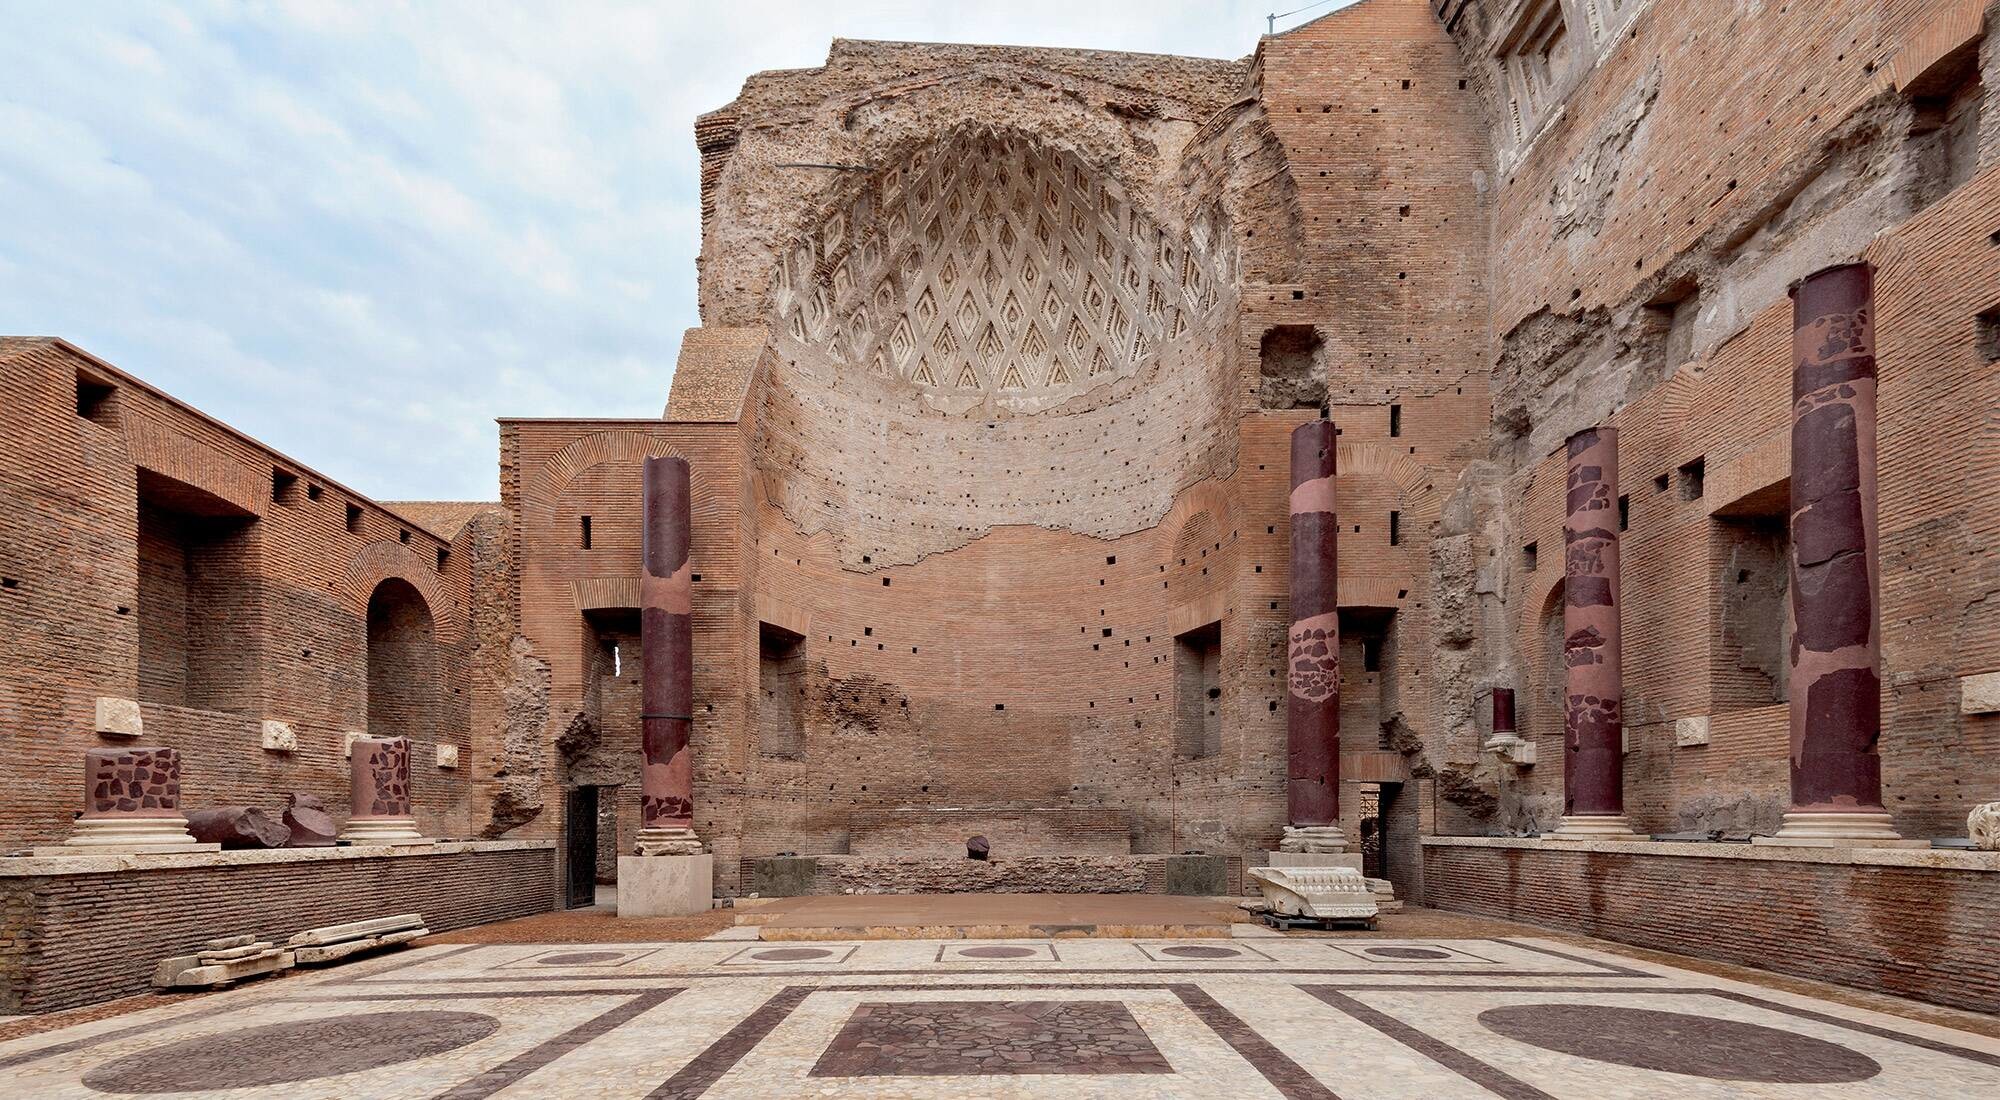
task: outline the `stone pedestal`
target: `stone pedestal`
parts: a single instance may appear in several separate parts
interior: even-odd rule
[[[363,737],[354,741],[350,749],[352,795],[351,816],[339,839],[352,844],[431,844],[417,829],[410,801],[409,742],[404,738],[383,739]]]
[[[617,916],[624,917],[682,916],[706,911],[713,907],[713,853],[695,855],[658,855],[620,856],[618,861]]]
[[[114,853],[166,854],[220,850],[218,844],[197,842],[178,807],[180,764],[177,751],[171,748],[135,747],[88,750],[85,754],[85,813],[73,823],[71,834],[65,845],[35,848],[36,856],[53,856]]]

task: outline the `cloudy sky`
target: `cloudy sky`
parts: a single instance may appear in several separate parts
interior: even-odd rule
[[[1017,0],[1000,3],[689,2],[299,2],[258,4],[11,0],[0,44],[0,333],[63,336],[327,474],[383,499],[496,499],[496,416],[659,416],[683,329],[696,324],[694,259],[700,246],[693,117],[730,100],[750,72],[821,64],[832,36],[1088,47],[1237,58],[1253,50],[1267,11],[1299,6],[1262,0]],[[1278,21],[1282,30],[1347,2]]]

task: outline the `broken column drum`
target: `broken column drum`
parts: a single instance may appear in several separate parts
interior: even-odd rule
[[[697,854],[702,849],[692,827],[692,763],[689,745],[692,718],[691,569],[690,562],[691,492],[688,462],[681,457],[649,457],[644,461],[641,602],[642,653],[643,819],[637,850],[640,855]]]
[[[1342,852],[1346,844],[1339,827],[1339,649],[1336,492],[1337,434],[1333,423],[1324,417],[1297,427],[1291,437],[1290,482],[1290,615],[1287,655],[1287,824],[1281,844],[1283,852]]]
[[[1791,412],[1789,709],[1791,806],[1775,843],[1866,845],[1901,843],[1882,802],[1880,760],[1876,748],[1881,728],[1876,451],[1876,373],[1871,267],[1861,263],[1835,266],[1810,275],[1794,287],[1793,396]]]
[[[142,852],[214,849],[214,844],[201,845],[188,831],[186,818],[179,808],[181,766],[177,750],[162,747],[87,749],[84,761],[84,812],[76,821],[65,847]]]
[[[351,814],[340,838],[354,844],[401,844],[422,842],[412,811],[408,739],[404,738],[363,738],[355,739],[350,749],[351,771]]]
[[[1617,839],[1633,837],[1622,806],[1622,662],[1619,602],[1621,591],[1619,552],[1617,429],[1599,426],[1576,433],[1567,440],[1566,512],[1564,526],[1564,815],[1554,837],[1560,839]]]

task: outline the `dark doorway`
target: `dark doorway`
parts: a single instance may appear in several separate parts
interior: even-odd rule
[[[1383,788],[1375,784],[1361,784],[1360,793],[1359,845],[1363,860],[1362,872],[1368,878],[1387,878],[1382,823],[1382,810]]]
[[[565,818],[567,869],[566,908],[588,907],[595,904],[598,854],[598,788],[593,786],[572,787],[566,791]]]

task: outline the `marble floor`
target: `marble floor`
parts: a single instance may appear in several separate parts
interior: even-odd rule
[[[886,941],[782,943],[737,940],[646,944],[475,944],[427,947],[336,969],[255,984],[0,1043],[0,1096],[55,1098],[146,1095],[310,1098],[653,1097],[1149,1098],[1153,1097],[1462,1098],[1951,1098],[2000,1096],[2000,1040],[1601,951],[1526,937],[1408,940],[1269,937],[1229,940]]]

